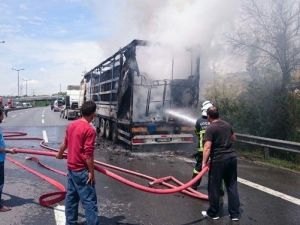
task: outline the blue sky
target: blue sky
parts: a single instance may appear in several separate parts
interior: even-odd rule
[[[201,50],[203,66],[202,71],[210,67],[212,58],[224,59],[224,56],[218,56],[222,48],[215,39],[230,23],[234,18],[239,0],[163,0],[31,0],[0,0],[0,41],[5,41],[4,45],[0,42],[0,95],[17,95],[17,72],[11,68],[22,68],[26,69],[20,72],[20,94],[25,94],[25,83],[22,79],[28,79],[28,95],[35,94],[50,94],[58,92],[61,87],[63,91],[68,84],[79,84],[84,72],[90,70],[114,52],[134,39],[145,39],[167,44],[173,49],[194,45],[204,46]],[[163,60],[155,56],[152,60]],[[218,62],[218,67],[222,69],[222,63]],[[231,63],[226,62],[226,67]]]
[[[2,0],[0,4],[0,41],[5,41],[5,43],[0,45],[0,95],[15,95],[17,92],[17,73],[11,70],[12,67],[17,68],[24,68],[25,70],[20,72],[20,82],[23,95],[25,92],[24,83],[21,79],[31,79],[28,82],[28,94],[50,94],[59,90],[60,84],[63,90],[69,83],[79,83],[83,71],[88,70],[99,62],[100,54],[99,42],[110,36],[110,27],[101,22],[101,17],[97,16],[92,8],[92,2],[71,0],[53,0],[49,1],[32,0],[21,1],[13,0]],[[98,11],[105,17],[106,10]],[[107,10],[111,5],[103,3]]]
[[[13,35],[19,35],[25,37],[46,39],[67,40],[94,40],[106,34],[104,30],[93,29],[99,25],[97,20],[91,11],[89,6],[81,1],[58,1],[54,0],[50,1],[41,1],[37,0],[33,1],[25,1],[7,0],[5,1],[1,1],[1,25],[7,28],[6,33],[0,34],[5,38],[9,38]]]

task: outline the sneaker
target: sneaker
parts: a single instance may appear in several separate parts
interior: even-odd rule
[[[231,220],[234,221],[239,221],[239,218],[236,217],[232,217]]]
[[[221,217],[217,216],[212,217],[207,214],[207,211],[202,211],[201,213],[204,218],[210,218],[214,220],[217,220]]]
[[[2,206],[0,209],[0,212],[6,212],[11,210],[11,208],[6,206]]]

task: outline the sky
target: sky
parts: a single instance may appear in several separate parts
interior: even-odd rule
[[[27,80],[27,95],[53,94],[61,90],[65,91],[67,84],[79,84],[83,74],[91,69],[120,48],[124,46],[134,39],[145,39],[164,43],[173,51],[190,46],[199,46],[202,55],[203,73],[208,74],[212,67],[217,66],[219,70],[228,72],[242,69],[235,63],[231,66],[231,60],[224,60],[224,55],[227,51],[221,37],[223,33],[232,29],[238,10],[239,0],[163,0],[49,0],[45,1],[35,0],[0,0],[0,41],[6,41],[0,44],[0,95],[17,95],[18,90],[17,73],[14,69],[25,69],[20,72],[20,95],[26,95],[25,80]]]

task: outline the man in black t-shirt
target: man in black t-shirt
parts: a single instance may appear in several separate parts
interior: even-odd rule
[[[239,209],[240,204],[237,185],[237,156],[235,151],[232,146],[233,142],[236,139],[232,128],[230,124],[224,121],[219,119],[219,113],[217,107],[210,107],[207,112],[210,125],[207,127],[204,139],[205,144],[204,145],[202,168],[209,162],[210,166],[208,184],[209,210],[201,212],[204,217],[209,217],[213,219],[219,219],[218,212],[219,214],[219,208],[220,188],[223,180],[224,180],[226,189],[228,194],[228,209],[230,217],[233,221],[238,221],[240,216]],[[208,162],[209,157],[210,161]]]

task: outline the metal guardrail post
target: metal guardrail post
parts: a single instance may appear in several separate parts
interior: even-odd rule
[[[264,158],[265,160],[269,159],[270,155],[269,147],[264,147]]]

